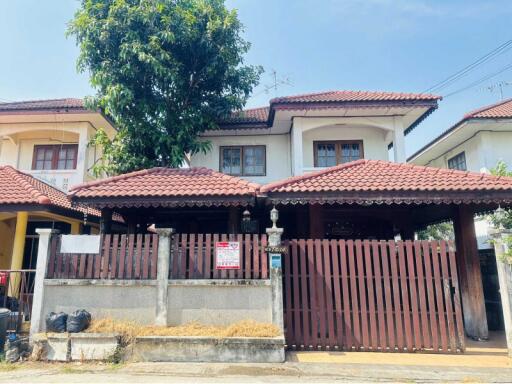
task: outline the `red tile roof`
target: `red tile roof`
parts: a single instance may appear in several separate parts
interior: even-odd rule
[[[105,200],[110,199],[125,198],[120,206],[137,205],[155,205],[154,201],[158,200],[162,203],[168,205],[166,201],[171,205],[179,199],[181,205],[218,205],[237,198],[244,200],[254,199],[259,185],[239,178],[227,175],[202,167],[185,169],[165,168],[155,168],[133,172],[101,180],[90,182],[72,187],[70,191],[71,198],[92,203],[98,199]],[[143,201],[136,201],[140,197]],[[117,204],[107,205],[113,207]]]
[[[503,101],[476,109],[465,114],[461,120],[460,120],[434,139],[422,147],[413,154],[406,159],[410,161],[424,151],[435,145],[440,140],[469,120],[474,119],[505,119],[512,118],[512,99],[508,99]]]
[[[464,117],[464,119],[477,118],[512,118],[512,99],[508,99],[503,101],[490,105],[474,110],[468,113]]]
[[[4,103],[0,103],[0,112],[7,111],[18,111],[41,110],[78,109],[85,109],[82,99],[74,98],[65,98],[61,99],[37,100],[30,101],[10,102]]]
[[[234,112],[228,117],[224,120],[221,121],[221,123],[236,124],[264,123],[268,122],[269,114],[269,107],[261,107],[257,108],[254,108],[242,110],[243,111]]]
[[[46,183],[37,179],[30,175],[17,170],[10,166],[0,166],[0,205],[35,205],[52,206],[78,212],[86,213],[96,216],[100,216],[99,212],[95,210],[87,210],[82,207],[73,207],[70,202],[65,193]]]
[[[263,186],[259,191],[268,193],[270,197],[281,194],[294,195],[321,194],[335,194],[351,196],[351,201],[363,200],[372,194],[374,201],[385,200],[384,196],[388,196],[392,201],[397,202],[405,195],[412,197],[415,193],[423,197],[416,202],[425,202],[436,195],[446,203],[449,196],[454,199],[455,194],[459,193],[457,199],[464,199],[460,193],[473,192],[479,193],[482,200],[493,199],[485,194],[492,191],[500,193],[500,197],[512,202],[512,177],[498,177],[484,174],[420,166],[416,165],[373,160],[359,160],[312,173],[290,178]]]
[[[336,91],[329,91],[305,94],[293,96],[280,97],[272,99],[269,103],[287,103],[330,102],[352,102],[375,101],[393,101],[438,100],[442,97],[430,94],[414,93],[387,92],[375,91],[360,91],[338,90]]]
[[[221,126],[229,128],[229,125],[248,125],[248,124],[272,126],[276,109],[315,109],[341,107],[348,105],[363,106],[385,105],[389,104],[428,107],[428,110],[406,129],[406,134],[409,132],[437,107],[437,101],[442,97],[430,94],[368,91],[355,91],[339,90],[337,91],[330,91],[304,94],[300,95],[280,97],[270,100],[270,107],[264,107],[249,109],[237,112],[219,122]]]

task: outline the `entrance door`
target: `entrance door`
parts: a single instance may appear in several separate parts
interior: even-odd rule
[[[343,350],[404,351],[429,350],[435,352],[458,352],[464,350],[464,333],[457,275],[454,247],[452,242],[442,241],[315,240],[311,239],[288,240],[289,251],[285,256],[283,276],[285,317],[285,335],[288,348],[307,350]]]

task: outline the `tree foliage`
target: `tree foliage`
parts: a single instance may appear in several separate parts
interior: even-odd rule
[[[418,238],[420,240],[439,240],[454,239],[454,231],[452,222],[441,222],[443,223],[432,224],[417,232]]]
[[[180,166],[186,153],[192,154],[209,149],[209,143],[199,139],[198,134],[206,130],[216,129],[219,118],[243,107],[262,71],[260,67],[244,65],[244,56],[251,45],[241,37],[243,29],[235,11],[226,8],[223,0],[82,0],[80,8],[69,25],[68,34],[75,36],[80,49],[78,71],[90,73],[90,80],[97,93],[86,101],[91,108],[99,108],[112,118],[118,129],[117,135],[111,141],[101,129],[91,143],[103,147],[103,161],[96,165],[96,170],[113,174],[155,166]]]
[[[501,214],[493,214],[489,215],[489,219],[495,228],[502,227],[508,229],[512,229],[512,209],[504,209]],[[500,160],[495,167],[490,170],[491,174],[497,176],[505,176],[512,177],[512,171],[509,171],[506,163]]]

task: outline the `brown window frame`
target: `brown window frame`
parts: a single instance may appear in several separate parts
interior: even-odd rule
[[[226,149],[240,149],[240,153],[241,157],[240,162],[241,173],[236,174],[234,173],[230,173],[227,175],[236,176],[255,177],[262,176],[266,176],[267,165],[266,152],[266,145],[235,145],[231,146],[219,146],[219,171],[223,172],[222,162],[223,156],[223,151]],[[264,161],[263,168],[263,173],[253,174],[246,174],[245,169],[244,158],[245,160],[244,152],[246,148],[263,148],[263,157]]]
[[[78,149],[78,144],[45,144],[41,145],[34,145],[33,149],[32,170],[36,170],[37,154],[38,149],[44,149],[48,150],[49,149],[53,151],[51,169],[38,169],[42,171],[47,170],[76,170],[77,165]],[[63,168],[58,168],[59,158],[59,151],[62,149],[70,150],[68,149],[74,149],[73,168],[69,169]]]
[[[314,149],[314,166],[318,168],[318,145],[331,144],[335,145],[336,157],[336,165],[342,164],[341,159],[342,159],[341,150],[341,146],[344,144],[355,144],[355,143],[359,144],[360,150],[360,159],[364,159],[364,151],[363,140],[336,140],[334,141],[329,140],[325,141],[313,141]]]

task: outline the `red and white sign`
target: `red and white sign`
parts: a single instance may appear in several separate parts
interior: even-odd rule
[[[216,242],[215,246],[216,254],[216,269],[240,269],[240,242]]]

